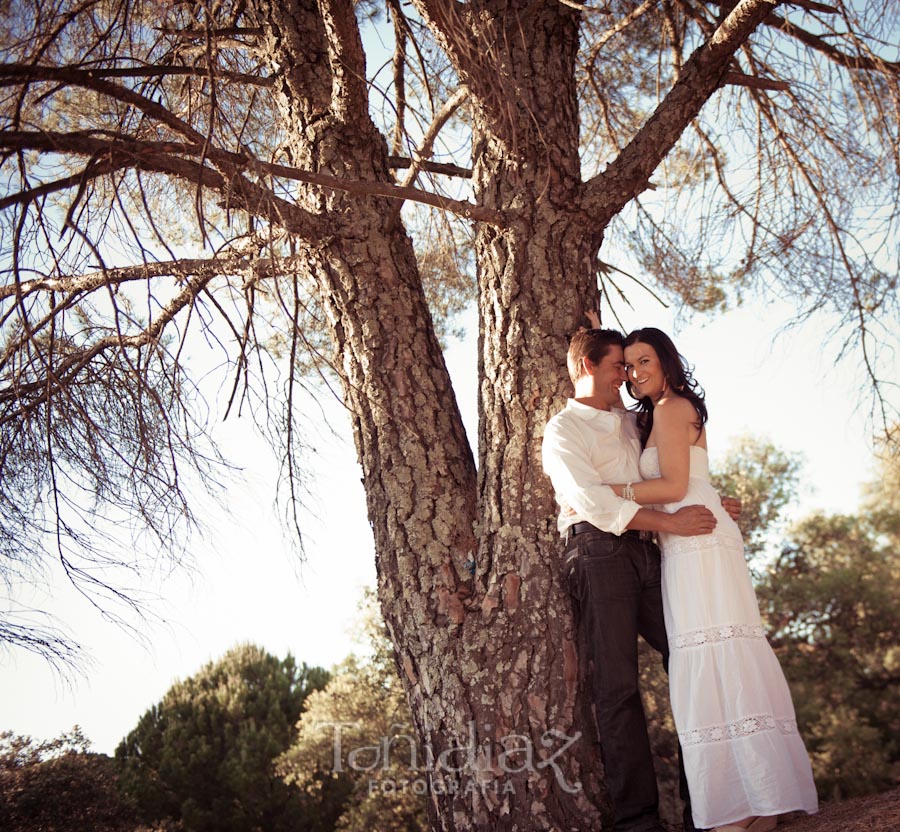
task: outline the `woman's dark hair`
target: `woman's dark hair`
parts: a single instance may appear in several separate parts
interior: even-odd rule
[[[668,335],[655,327],[646,327],[629,333],[623,343],[623,349],[638,343],[648,344],[656,353],[669,389],[691,402],[699,418],[695,424],[699,431],[706,422],[708,416],[704,398],[706,393],[693,378],[692,369],[678,351]],[[653,426],[653,402],[648,396],[638,400],[637,409],[642,446],[645,446]],[[631,382],[626,379],[626,386],[629,394],[636,398]]]

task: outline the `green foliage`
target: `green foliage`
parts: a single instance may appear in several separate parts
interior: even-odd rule
[[[122,773],[122,781],[146,819],[179,818],[189,832],[242,832],[264,828],[268,832],[301,828],[310,830],[331,829],[331,818],[339,815],[340,801],[330,789],[323,789],[317,802],[305,799],[274,776],[272,761],[288,747],[293,736],[293,727],[310,693],[324,686],[330,676],[324,669],[297,665],[290,655],[282,661],[251,644],[235,648],[188,679],[174,685],[159,704],[150,709],[116,751],[116,759]]]
[[[826,799],[835,801],[873,793],[891,788],[896,782],[897,764],[890,759],[891,755],[881,731],[866,722],[865,715],[845,705],[840,705],[834,710],[823,710],[807,732],[807,743],[819,792]]]
[[[73,731],[50,741],[39,742],[29,737],[15,735],[10,732],[0,733],[0,828],[6,832],[68,832],[72,830],[91,830],[95,832],[134,832],[137,821],[134,805],[119,794],[114,761],[105,755],[90,753],[88,742],[77,727]]]
[[[817,782],[823,796],[838,798],[873,792],[889,787],[900,775],[900,648],[896,634],[900,631],[900,600],[897,589],[900,567],[896,540],[883,533],[882,521],[895,526],[898,516],[872,503],[860,516],[829,516],[818,514],[808,517],[791,530],[790,539],[759,585],[758,592],[775,647],[792,687],[801,727],[805,727]]]
[[[48,760],[57,758],[70,753],[88,753],[90,742],[83,734],[79,726],[74,726],[71,731],[51,740],[37,741],[30,736],[16,735],[9,731],[0,732],[0,771],[6,772],[24,769]]]
[[[775,530],[783,510],[796,495],[801,462],[797,456],[778,449],[770,442],[751,437],[743,437],[734,444],[720,468],[712,476],[713,483],[720,494],[736,497],[742,501],[741,516],[738,522],[745,542],[745,551],[749,560],[764,551],[768,535]]]
[[[368,832],[379,829],[394,832],[417,832],[428,828],[422,791],[425,785],[424,758],[415,738],[409,710],[393,660],[393,650],[373,598],[370,594],[364,606],[362,632],[371,652],[366,659],[348,658],[323,689],[310,695],[299,724],[297,740],[278,762],[278,771],[292,787],[316,797],[328,782],[343,783],[352,793],[336,828],[348,832]]]
[[[874,481],[865,486],[863,492],[864,496],[863,507],[870,515],[872,525],[879,533],[887,536],[896,548],[900,543],[900,438],[900,425],[893,427],[894,441],[883,442],[876,460],[878,464]]]

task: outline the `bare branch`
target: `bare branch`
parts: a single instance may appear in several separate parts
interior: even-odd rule
[[[900,63],[862,55],[852,55],[842,52],[831,45],[824,40],[776,14],[772,13],[766,18],[765,23],[773,28],[777,29],[798,40],[807,46],[829,58],[833,62],[848,69],[896,74],[900,73]]]
[[[728,72],[724,77],[722,82],[723,86],[727,84],[766,90],[780,91],[789,89],[791,85],[786,82],[754,76],[736,72]]]
[[[407,175],[401,183],[401,187],[409,187],[415,180],[423,163],[431,156],[436,138],[441,129],[461,105],[468,98],[468,88],[460,87],[445,103],[435,117],[414,153],[413,163]]]
[[[606,9],[588,6],[575,0],[557,0],[563,5],[581,12],[605,15],[609,15],[613,13]]]
[[[40,81],[54,81],[86,88],[131,105],[169,127],[177,133],[202,144],[205,138],[203,135],[162,105],[126,87],[106,81],[101,78],[93,76],[89,71],[33,65],[13,64],[1,64],[0,69],[0,86],[7,86],[11,84],[28,84]]]
[[[626,29],[631,25],[642,17],[649,11],[659,5],[660,0],[647,0],[633,9],[626,15],[620,19],[612,26],[595,39],[590,52],[589,63],[593,63],[601,50],[609,40]]]
[[[169,174],[219,192],[229,200],[229,204],[255,214],[263,214],[294,232],[308,236],[324,235],[328,227],[325,219],[281,198],[239,174],[240,159],[244,167],[252,167],[252,160],[222,151],[210,150],[207,155],[212,160],[218,160],[226,166],[227,175],[178,155],[203,156],[205,146],[172,142],[143,142],[124,138],[99,139],[85,132],[48,134],[19,131],[0,131],[0,148],[23,150],[27,149],[55,153],[65,152],[106,158],[106,163],[115,168],[131,168]],[[306,181],[299,171],[284,167],[284,173],[293,172],[293,177]],[[8,197],[22,203],[23,197]]]
[[[699,48],[685,64],[681,76],[638,133],[604,172],[589,181],[586,188],[585,208],[598,228],[602,228],[635,196],[646,189],[651,174],[676,143],[684,130],[721,83],[736,51],[771,12],[772,0],[741,0],[706,43]]]
[[[0,404],[15,403],[15,409],[0,416],[0,424],[18,421],[49,401],[56,395],[70,387],[80,373],[100,354],[111,349],[124,350],[130,348],[138,348],[157,341],[168,323],[183,309],[190,305],[198,293],[219,274],[214,270],[205,270],[188,279],[184,288],[163,308],[158,316],[140,333],[128,336],[117,335],[104,338],[84,349],[74,350],[63,358],[53,369],[52,377],[18,385],[11,388],[0,389]]]
[[[13,646],[22,648],[45,659],[56,671],[63,672],[75,666],[82,656],[79,646],[61,633],[52,625],[39,626],[31,621],[36,615],[46,619],[46,613],[30,610],[17,610],[14,614],[7,612],[0,612],[0,646],[9,647]]]
[[[252,267],[251,261],[245,256],[234,257],[192,258],[153,262],[126,267],[108,269],[76,276],[44,277],[18,283],[0,286],[0,301],[19,294],[23,297],[36,292],[57,292],[81,294],[92,292],[104,286],[118,286],[126,283],[173,275],[180,280],[199,274],[232,275],[246,274]]]
[[[174,76],[209,77],[209,69],[201,67],[159,64],[143,67],[123,67],[83,70],[89,75],[98,79],[107,78],[139,78],[143,77],[152,78]],[[273,85],[272,79],[266,76],[232,72],[216,67],[215,72],[216,78],[237,83],[268,88]]]
[[[245,36],[250,37],[255,37],[262,34],[262,29],[258,27],[228,27],[205,29],[173,29],[164,27],[157,30],[162,33],[176,38],[180,40],[204,40],[210,37],[218,39],[225,38],[232,38]]]
[[[828,14],[839,14],[840,10],[838,7],[818,2],[814,0],[785,0],[785,5],[795,6],[809,11],[813,11]]]
[[[433,173],[464,178],[471,178],[472,174],[472,169],[448,163],[439,163],[428,161],[422,161],[418,163],[420,170]],[[387,158],[388,166],[393,169],[405,169],[411,167],[415,162],[411,159],[395,156],[390,156]]]
[[[91,179],[97,178],[122,168],[124,164],[106,163],[89,165],[79,173],[13,194],[0,200],[0,211],[15,205],[24,205],[54,193],[82,185]]]
[[[844,315],[855,319],[855,325],[858,331],[857,341],[861,350],[866,373],[872,382],[876,398],[881,407],[883,423],[887,426],[889,422],[888,414],[890,409],[884,395],[872,352],[872,345],[878,342],[870,330],[859,275],[848,252],[845,240],[849,236],[834,214],[822,189],[812,176],[807,166],[782,131],[778,127],[769,108],[760,106],[760,111],[769,122],[772,129],[784,151],[793,163],[794,168],[805,182],[825,220],[826,226],[837,250],[839,259],[850,282],[852,297],[852,309],[845,310]]]
[[[386,183],[343,179],[325,174],[312,173],[283,165],[262,162],[245,155],[196,145],[173,142],[149,142],[118,138],[114,140],[96,138],[84,132],[68,134],[49,134],[19,131],[0,131],[0,148],[41,150],[54,153],[109,154],[109,163],[117,168],[132,167],[144,170],[170,173],[217,190],[233,199],[240,196],[235,205],[256,214],[268,214],[270,209],[276,210],[272,219],[289,226],[292,231],[309,237],[326,234],[325,217],[310,213],[239,175],[241,170],[251,170],[361,196],[377,196],[418,202],[447,210],[465,218],[501,225],[504,219],[499,212],[468,202],[446,198],[436,194]],[[178,154],[203,157],[204,151],[208,160],[222,168],[227,177],[210,168],[182,158]],[[6,198],[8,202],[24,202],[26,198],[22,194]]]

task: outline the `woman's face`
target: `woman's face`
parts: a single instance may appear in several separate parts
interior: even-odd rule
[[[660,399],[667,388],[666,380],[662,367],[655,349],[648,344],[638,342],[626,347],[624,351],[627,379],[631,384],[634,393],[637,398],[649,397],[654,403]]]

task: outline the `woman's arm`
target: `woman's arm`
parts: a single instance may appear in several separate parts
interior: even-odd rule
[[[690,402],[678,396],[669,396],[658,403],[654,409],[653,438],[658,452],[660,471],[660,477],[633,483],[634,500],[642,505],[650,505],[677,502],[683,499],[687,492],[690,469],[690,446],[697,435],[697,414]],[[615,484],[610,486],[618,496],[624,496],[625,484]]]

